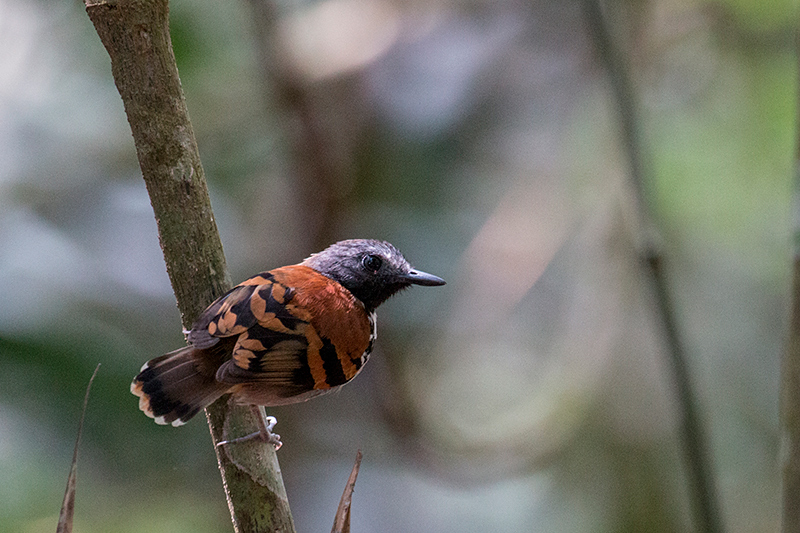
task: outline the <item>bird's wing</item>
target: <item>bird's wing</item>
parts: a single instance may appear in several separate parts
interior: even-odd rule
[[[291,297],[286,287],[280,284],[275,284],[272,274],[268,272],[264,272],[250,278],[232,289],[208,306],[193,325],[188,335],[189,342],[197,348],[204,349],[214,345],[222,338],[241,334],[258,322],[257,314],[268,306],[260,304],[267,302],[278,302]]]
[[[360,358],[370,342],[370,323],[365,311],[341,285],[307,267],[295,265],[260,274],[244,282],[216,301],[201,315],[189,335],[190,342],[199,348],[213,346],[221,337],[238,336],[230,359],[224,362],[217,371],[216,379],[221,382],[242,385],[239,396],[253,403],[268,405],[277,403],[279,398],[293,397],[312,391],[324,391],[347,382],[358,373],[363,362]]]

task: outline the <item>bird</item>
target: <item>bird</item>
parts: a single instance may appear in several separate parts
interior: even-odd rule
[[[280,447],[280,437],[271,432],[276,422],[273,417],[265,417],[260,406],[277,406],[302,402],[340,388],[360,373],[371,354],[376,338],[376,309],[394,294],[413,285],[440,286],[446,284],[442,278],[413,268],[398,249],[388,242],[369,239],[351,239],[338,242],[298,263],[259,273],[236,286],[209,305],[185,333],[189,345],[147,361],[131,384],[131,392],[139,398],[139,408],[158,424],[180,426],[223,395],[231,394],[236,403],[250,405],[256,415],[259,432],[218,444],[229,443],[257,436]]]

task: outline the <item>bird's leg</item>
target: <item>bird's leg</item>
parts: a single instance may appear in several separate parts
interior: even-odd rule
[[[260,430],[253,433],[242,437],[218,442],[217,446],[242,442],[256,438],[273,445],[276,451],[283,445],[279,435],[271,431],[277,423],[277,418],[270,416],[266,416],[262,407],[257,405],[250,405],[251,411],[256,418],[256,422]]]
[[[273,445],[276,451],[283,445],[278,434],[271,432],[277,423],[277,419],[272,416],[266,416],[263,406],[251,405],[251,410],[256,417],[256,420],[259,427],[259,433],[262,440]]]

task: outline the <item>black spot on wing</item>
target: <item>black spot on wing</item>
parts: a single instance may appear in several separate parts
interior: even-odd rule
[[[289,329],[295,330],[300,323],[304,323],[305,321],[293,315],[283,307],[279,312],[276,312],[276,317],[281,323],[285,327]]]
[[[253,314],[250,305],[250,299],[253,293],[258,286],[247,286],[241,288],[235,293],[231,295],[232,299],[235,295],[236,301],[231,303],[230,307],[225,312],[225,314],[232,313],[236,316],[235,324],[247,327],[255,323],[256,319]],[[216,319],[217,322],[222,317],[218,316]]]
[[[322,360],[326,376],[325,380],[327,384],[333,387],[347,382],[343,369],[342,364],[338,356],[335,346],[331,343],[329,339],[324,338],[322,347],[319,352]]]
[[[253,357],[249,359],[246,370],[255,374],[262,372],[262,363],[268,350],[252,350]]]
[[[299,367],[293,371],[292,378],[292,382],[304,391],[309,391],[313,389],[315,383],[308,363],[306,354],[302,354],[299,359]]]
[[[284,341],[295,341],[307,348],[307,339],[301,335],[297,335],[276,331],[256,323],[247,331],[247,337],[251,340],[257,341],[262,345],[262,349],[251,349],[254,355],[249,361],[247,370],[257,373],[263,372],[269,363],[270,351],[275,345]],[[305,348],[297,351],[298,360],[302,356],[305,360]]]
[[[265,301],[265,313],[273,313],[285,328],[295,330],[300,323],[306,322],[292,314],[286,306],[291,301],[295,294],[294,289],[286,288],[281,285],[278,286],[278,290],[284,290],[281,304],[273,295],[274,284],[261,286],[258,292],[258,296]]]
[[[247,336],[251,339],[258,340],[264,347],[267,351],[277,343],[282,341],[299,339],[306,343],[307,343],[307,339],[302,335],[279,332],[256,323],[248,329]]]
[[[218,342],[218,337],[228,336],[224,334],[217,334],[216,329],[213,334],[209,332],[209,325],[213,322],[217,326],[222,320],[225,325],[225,332],[235,325],[242,325],[246,327],[255,320],[249,306],[249,300],[257,286],[248,286],[238,285],[207,307],[193,325],[188,335],[189,342],[196,347],[202,349],[211,347]]]

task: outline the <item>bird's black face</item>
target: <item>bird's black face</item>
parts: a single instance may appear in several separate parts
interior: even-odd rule
[[[413,284],[431,286],[446,284],[441,278],[413,269],[400,252],[388,242],[374,240],[354,239],[339,242],[305,260],[303,264],[310,267],[340,283],[365,305],[368,310],[373,310],[395,293]]]

